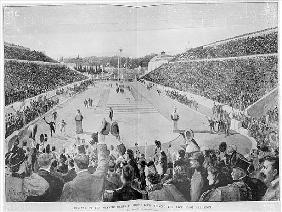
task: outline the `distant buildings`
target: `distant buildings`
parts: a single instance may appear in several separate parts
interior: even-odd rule
[[[163,64],[168,63],[173,57],[174,56],[166,55],[164,51],[162,52],[160,52],[162,53],[152,58],[148,64],[148,69],[146,73],[146,74],[159,67]]]

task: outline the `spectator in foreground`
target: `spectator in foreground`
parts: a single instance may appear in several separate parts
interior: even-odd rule
[[[129,165],[127,165],[122,168],[121,180],[123,184],[121,188],[119,189],[117,189],[110,193],[113,195],[109,195],[108,199],[113,202],[120,201],[126,201],[130,200],[143,199],[143,195],[141,192],[131,186],[134,176],[134,172],[133,168]],[[107,196],[107,192],[105,195]]]
[[[108,158],[109,152],[106,145],[101,143],[97,145],[98,151],[98,165],[94,173],[92,174],[88,171],[89,161],[89,156],[84,154],[79,154],[75,157],[74,162],[76,172],[77,176],[71,181],[65,184],[63,190],[62,195],[60,201],[71,202],[93,202],[102,201],[102,197],[104,192],[104,187],[108,166]]]
[[[194,170],[191,180],[191,190],[190,188],[191,201],[195,202],[199,200],[201,195],[205,190],[208,184],[206,177],[207,177],[206,173],[203,167],[204,157],[202,153],[200,152],[196,152],[189,158],[190,160],[190,162],[192,170]]]
[[[43,195],[37,196],[36,197],[32,196],[28,197],[27,201],[32,202],[51,202],[58,201],[62,193],[63,185],[64,187],[64,182],[59,178],[53,175],[50,170],[53,162],[53,158],[52,154],[42,153],[44,154],[39,155],[38,160],[39,169],[37,174],[43,178],[48,182],[49,186],[49,187]]]
[[[76,176],[77,175],[75,169],[74,165],[74,161],[72,158],[68,163],[68,171],[67,173],[62,175],[63,178],[65,183],[72,181]]]
[[[268,188],[263,198],[261,199],[264,201],[278,201],[280,200],[280,196],[279,177],[279,158],[277,157],[271,157],[271,156],[263,159],[263,167],[261,171],[265,179],[264,181],[266,184]]]
[[[24,152],[21,148],[18,148],[17,151],[12,151],[8,152],[5,156],[5,163],[7,167],[5,175],[5,186],[6,202],[21,202],[26,201],[29,196],[37,196],[41,195],[46,192],[49,187],[49,185],[47,181],[36,173],[31,174],[31,176],[27,176],[26,169],[27,171],[27,161]]]
[[[212,202],[217,201],[221,201],[219,193],[221,192],[219,191],[221,190],[217,189],[223,186],[227,186],[230,183],[232,183],[232,181],[230,181],[230,177],[226,175],[228,174],[227,172],[223,172],[219,167],[214,166],[210,166],[207,168],[208,174],[207,178],[209,182],[208,191],[204,192],[201,196],[199,201],[202,202],[207,202],[211,201]]]

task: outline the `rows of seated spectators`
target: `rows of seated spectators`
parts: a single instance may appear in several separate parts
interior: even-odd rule
[[[12,59],[25,60],[34,61],[53,62],[58,62],[45,55],[44,53],[36,51],[32,51],[26,48],[20,48],[7,45],[4,45],[4,58],[7,59]]]
[[[191,108],[192,107],[194,107],[196,110],[198,107],[198,102],[193,99],[188,98],[187,96],[183,95],[176,91],[168,91],[167,89],[166,94],[166,95],[173,99],[175,99],[181,103],[185,104]]]
[[[189,49],[189,50],[175,57],[172,61],[201,59],[218,58],[233,57],[253,55],[262,54],[278,53],[278,31],[268,33],[259,35],[243,37],[224,41],[222,43],[205,46],[198,47]]]
[[[186,141],[186,145],[180,150],[176,144],[170,144],[167,149],[162,146],[161,142],[156,140],[154,154],[149,157],[143,154],[137,149],[126,148],[123,143],[110,147],[99,137],[88,144],[77,143],[66,149],[61,150],[50,146],[42,133],[41,138],[35,145],[30,145],[25,141],[15,140],[14,144],[9,152],[5,154],[6,201],[49,202],[61,201],[66,202],[99,202],[104,201],[111,202],[141,199],[159,201],[191,202],[226,201],[263,201],[279,200],[279,168],[278,147],[270,147],[266,146],[262,148],[249,150],[243,154],[239,153],[236,145],[228,145],[223,141],[216,149],[200,148],[194,139]]]
[[[14,131],[22,129],[25,125],[29,123],[38,117],[40,117],[51,109],[58,104],[59,104],[59,100],[58,96],[51,98],[46,98],[46,96],[40,96],[38,100],[33,100],[30,102],[30,106],[25,107],[24,109],[20,111],[16,111],[16,113],[13,117],[6,121],[6,125],[5,138],[6,138],[14,132]],[[85,81],[80,83],[72,88],[58,89],[56,92],[57,95],[62,95],[69,94],[73,95],[85,91],[89,85],[93,85],[95,81],[91,80],[87,80]]]
[[[66,85],[81,80],[86,79],[86,77],[75,72],[63,66],[49,65],[42,65],[34,63],[28,63],[13,61],[5,61],[4,67],[5,73],[5,105],[8,105],[12,103],[36,96],[42,93],[56,89],[58,87]]]
[[[236,59],[209,61],[194,61],[165,64],[157,69],[145,75],[142,79],[183,91],[187,91],[202,96],[206,97],[214,101],[229,105],[237,109],[243,110],[248,106],[255,102],[268,92],[277,86],[278,82],[278,65],[277,56],[272,56],[260,57],[245,59],[234,58]]]
[[[258,118],[250,117],[243,114],[240,115],[236,117],[238,120],[242,122],[242,127],[248,130],[251,137],[255,138],[255,139],[258,143],[261,146],[265,146],[263,145],[278,142],[279,125],[278,121],[279,121],[278,107],[277,106],[273,108],[268,110],[265,115],[263,115]]]
[[[39,98],[38,100],[34,100],[30,102],[30,106],[25,107],[22,111],[17,111],[15,115],[10,119],[6,121],[6,125],[5,138],[12,134],[13,132],[22,128],[28,123],[32,121],[36,118],[42,115],[59,103],[59,99],[47,99],[44,95],[43,98]]]

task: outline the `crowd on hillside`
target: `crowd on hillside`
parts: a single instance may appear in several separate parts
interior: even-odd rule
[[[44,53],[33,50],[32,52],[29,48],[18,47],[14,46],[4,45],[4,58],[7,59],[12,59],[25,60],[34,61],[53,62],[58,62],[45,55]]]
[[[218,44],[214,44],[207,46],[203,46],[189,49],[189,50],[177,56],[173,61],[184,60],[204,59],[215,58],[235,57],[242,56],[254,55],[259,54],[263,54],[278,53],[278,31],[269,33],[255,36],[250,36],[239,38],[232,39]]]
[[[278,82],[278,61],[277,56],[269,56],[265,57],[260,57],[245,59],[237,59],[227,60],[209,61],[178,63],[170,63],[164,65],[144,76],[143,79],[165,86],[177,89],[178,90],[191,92],[196,94],[224,104],[227,104],[234,108],[242,110],[256,101],[268,92],[277,86]]]
[[[86,77],[75,72],[63,66],[49,65],[43,65],[32,63],[26,63],[14,61],[5,61],[4,67],[5,73],[5,80],[4,84],[5,92],[5,105],[8,105],[14,102],[21,101],[55,89],[58,87],[66,85],[81,80],[86,79]]]
[[[170,144],[167,148],[163,148],[161,142],[156,140],[154,154],[148,157],[143,154],[137,149],[126,148],[123,143],[107,146],[99,133],[92,136],[93,140],[88,143],[81,144],[75,144],[68,149],[60,150],[44,141],[44,134],[35,146],[29,146],[26,141],[15,140],[14,144],[5,157],[6,191],[5,196],[7,201],[46,202],[98,202],[105,201],[110,202],[140,199],[160,201],[199,202],[217,201],[221,202],[230,201],[263,201],[279,200],[280,195],[279,186],[279,166],[278,149],[273,149],[266,147],[259,150],[251,150],[244,155],[240,154],[235,145],[227,145],[224,141],[215,149],[200,148],[195,140],[186,140],[186,148],[176,151],[174,146],[179,144]]]

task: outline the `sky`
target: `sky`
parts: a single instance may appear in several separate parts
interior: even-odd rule
[[[153,53],[160,53],[162,50],[171,55],[181,53],[189,48],[207,44],[215,41],[232,37],[246,33],[252,32],[278,26],[278,10],[277,3],[204,3],[200,4],[185,3],[151,6],[137,8],[107,4],[83,5],[72,5],[50,6],[4,7],[4,41],[27,47],[33,50],[43,51],[49,56],[56,59],[60,57],[74,57],[79,54],[82,57],[93,56],[110,56],[117,55],[120,49],[122,49],[122,56],[134,57],[138,57]]]

